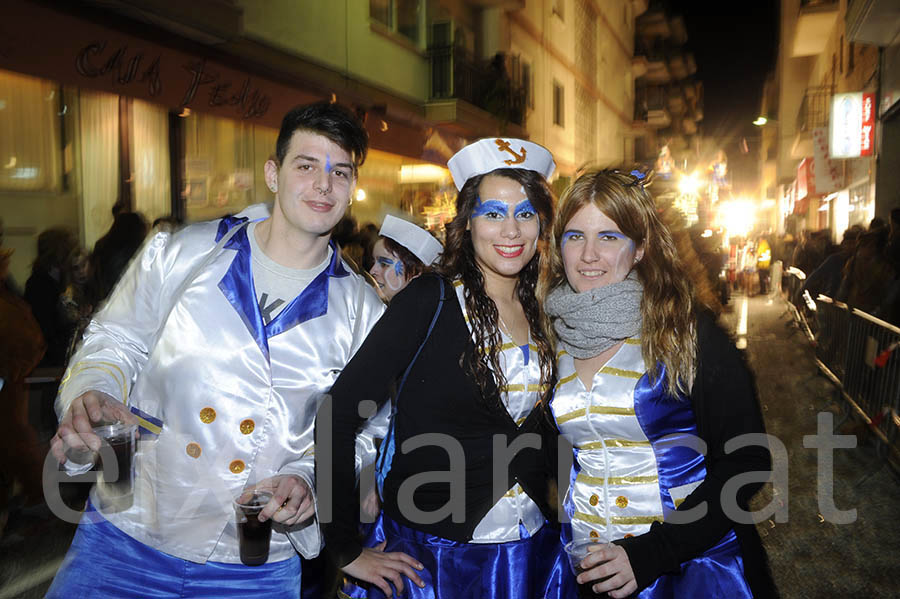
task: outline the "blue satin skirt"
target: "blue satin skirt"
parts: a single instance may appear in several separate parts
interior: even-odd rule
[[[661,576],[636,596],[641,599],[678,599],[688,597],[702,597],[706,599],[752,599],[753,595],[745,578],[739,543],[732,529],[712,548],[699,557],[682,563],[680,574]],[[562,546],[571,540],[571,526],[564,523],[560,540],[554,555],[547,555],[553,575],[547,580],[546,599],[570,599],[578,597],[578,586]]]
[[[547,579],[559,579],[559,573],[551,575],[550,569],[553,555],[559,546],[558,534],[546,523],[534,536],[516,541],[492,544],[466,543],[445,539],[406,527],[381,514],[363,543],[367,547],[373,547],[383,540],[387,540],[385,552],[404,552],[420,561],[425,567],[419,574],[425,584],[424,590],[405,580],[403,597],[407,599],[544,599]],[[385,595],[375,586],[367,589],[351,584],[345,584],[338,597],[385,599]]]
[[[201,564],[184,560],[158,551],[135,540],[101,517],[89,506],[79,525],[71,546],[46,596],[50,599],[113,599],[132,598],[151,599],[192,598],[217,599],[245,599],[249,597],[263,597],[267,599],[299,599],[301,570],[299,557],[252,567],[239,564],[208,562]]]

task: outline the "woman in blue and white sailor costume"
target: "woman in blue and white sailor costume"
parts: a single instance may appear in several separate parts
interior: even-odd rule
[[[447,226],[447,242],[435,274],[421,275],[394,297],[387,311],[333,387],[332,472],[316,471],[321,480],[331,473],[335,491],[332,523],[323,526],[327,548],[347,575],[370,584],[368,597],[391,597],[395,589],[412,598],[459,599],[543,597],[547,557],[558,545],[558,531],[548,525],[548,463],[537,442],[544,416],[539,404],[553,379],[553,352],[540,324],[542,316],[534,292],[539,270],[539,250],[549,235],[553,198],[545,179],[555,168],[549,152],[536,144],[514,139],[489,139],[472,144],[453,157],[448,165],[459,189],[456,218]],[[399,380],[395,414],[381,453],[377,475],[383,506],[384,545],[365,549],[356,538],[357,520],[353,493],[339,491],[353,488],[352,435],[360,423],[359,408],[364,400],[382,401],[394,380]]]
[[[384,219],[378,237],[372,249],[373,265],[369,271],[382,298],[388,303],[413,280],[424,273],[432,272],[432,268],[443,248],[440,242],[424,229],[404,219],[388,214]],[[384,541],[383,521],[380,508],[381,504],[373,480],[364,481],[361,477],[360,484],[361,504],[360,508],[361,526],[365,547],[375,547]],[[369,584],[361,584],[346,578],[338,592],[339,597],[355,599],[367,597]],[[393,384],[390,392],[392,408],[396,394],[396,388]],[[379,462],[384,460],[383,454],[379,454]],[[384,439],[376,439],[379,444]]]
[[[654,200],[644,188],[644,177],[640,172],[595,171],[581,175],[561,197],[543,289],[545,308],[558,344],[558,381],[549,407],[558,429],[575,447],[564,510],[569,523],[563,525],[561,543],[596,539],[577,579],[568,567],[555,569],[559,577],[548,586],[548,597],[592,596],[592,591],[614,597],[766,597],[775,595],[762,547],[754,526],[732,521],[767,477],[771,460],[766,446],[745,444],[726,451],[726,443],[746,433],[765,433],[752,376],[737,349],[696,296],[669,231],[657,215]],[[735,489],[734,476],[753,472],[752,482]]]

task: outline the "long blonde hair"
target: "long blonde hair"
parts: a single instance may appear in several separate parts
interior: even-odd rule
[[[697,305],[690,278],[680,258],[671,232],[659,216],[655,202],[643,186],[642,181],[630,175],[611,170],[594,170],[581,175],[561,196],[538,293],[542,303],[554,288],[567,283],[561,252],[561,238],[569,222],[582,207],[592,203],[619,227],[621,231],[643,250],[643,256],[634,269],[643,286],[641,343],[643,359],[648,366],[651,379],[655,381],[661,373],[660,365],[665,365],[667,391],[673,396],[690,393],[696,370],[697,349],[695,309]]]

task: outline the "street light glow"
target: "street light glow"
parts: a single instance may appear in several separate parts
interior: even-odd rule
[[[679,182],[679,190],[682,194],[691,195],[696,194],[700,187],[700,182],[697,173],[690,173],[692,174],[683,176]]]
[[[745,200],[732,200],[724,203],[720,209],[720,216],[722,223],[728,232],[727,237],[740,236],[746,236],[753,227],[755,219],[755,208],[752,202]]]
[[[754,120],[752,124],[760,127],[765,125],[768,121],[766,117],[762,116],[758,116],[756,120]]]

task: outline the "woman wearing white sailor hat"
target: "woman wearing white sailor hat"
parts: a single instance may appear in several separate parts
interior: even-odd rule
[[[389,214],[385,216],[378,238],[372,249],[374,263],[370,272],[383,296],[388,302],[412,280],[429,269],[432,264],[436,261],[442,250],[442,245],[426,230],[408,221]]]
[[[434,273],[419,276],[399,294],[331,389],[334,413],[333,440],[334,488],[354,488],[353,433],[358,426],[359,401],[387,398],[391,384],[399,380],[394,416],[377,461],[376,478],[384,512],[364,544],[357,539],[356,509],[352,495],[335,495],[334,521],[323,530],[343,572],[371,584],[368,598],[392,596],[391,585],[410,599],[543,597],[549,573],[545,557],[558,546],[558,536],[545,521],[553,514],[548,502],[548,468],[544,454],[526,443],[510,462],[494,441],[499,435],[515,446],[522,435],[542,433],[545,416],[540,404],[548,401],[555,369],[551,344],[541,325],[544,317],[535,294],[543,248],[549,246],[554,199],[546,180],[556,167],[549,151],[537,144],[507,137],[476,141],[453,156],[447,163],[459,191],[454,219],[446,226],[446,243]],[[465,459],[465,485],[415,483],[417,473],[448,471],[447,451],[394,451],[427,434],[457,442]],[[499,465],[507,472],[500,489],[494,470]],[[400,500],[409,487],[417,489],[411,498]],[[451,515],[445,507],[459,505]]]

